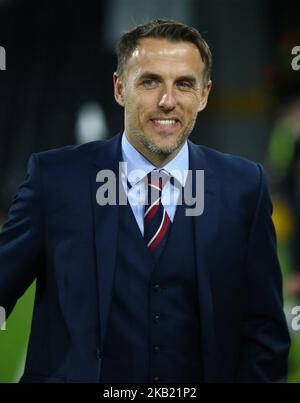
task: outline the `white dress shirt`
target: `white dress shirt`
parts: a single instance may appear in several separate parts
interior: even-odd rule
[[[138,151],[132,146],[124,132],[122,136],[122,154],[123,160],[126,164],[126,169],[125,173],[122,177],[122,182],[136,220],[142,234],[144,236],[144,221],[143,217],[144,213],[144,207],[146,192],[143,178],[154,169],[163,169],[170,173],[179,182],[182,187],[185,185],[189,167],[189,155],[187,141],[186,141],[177,155],[163,167],[157,168]],[[161,201],[172,223],[173,222],[180,190],[168,181],[163,188]],[[127,179],[131,186],[129,189]]]

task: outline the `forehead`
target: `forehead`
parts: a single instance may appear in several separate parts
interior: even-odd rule
[[[133,72],[142,72],[147,69],[148,70],[154,69],[156,73],[166,73],[166,71],[171,72],[173,71],[180,74],[188,74],[192,73],[201,75],[204,65],[199,50],[196,45],[190,42],[172,42],[166,39],[150,38],[144,38],[139,43],[132,53],[127,62],[126,69],[128,73]]]

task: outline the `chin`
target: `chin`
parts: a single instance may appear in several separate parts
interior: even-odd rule
[[[185,140],[182,136],[177,134],[176,137],[171,139],[171,135],[169,138],[157,138],[157,133],[153,133],[149,132],[141,136],[138,133],[136,137],[142,146],[147,149],[152,153],[160,155],[167,155],[171,154],[175,151],[182,145]]]
[[[153,152],[163,155],[168,155],[172,153],[176,150],[177,150],[180,145],[178,143],[165,145],[157,144],[153,144],[149,145],[149,149]]]

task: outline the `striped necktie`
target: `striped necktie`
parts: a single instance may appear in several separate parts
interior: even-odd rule
[[[144,238],[148,248],[153,254],[157,261],[165,246],[171,222],[166,210],[161,202],[161,196],[163,187],[170,178],[170,174],[163,170],[154,170],[147,175],[148,182],[147,191],[147,203],[145,204],[144,217]]]

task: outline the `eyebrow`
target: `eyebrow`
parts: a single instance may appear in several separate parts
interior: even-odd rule
[[[163,79],[162,76],[159,75],[155,73],[149,71],[145,71],[138,79],[139,81],[147,78],[148,79],[154,79],[160,81],[164,80]],[[197,79],[192,75],[182,75],[184,76],[179,76],[176,80],[176,82],[181,81],[187,81],[191,83],[192,85],[196,85],[197,81]]]
[[[142,80],[147,78],[147,79],[149,78],[158,80],[162,80],[162,77],[160,75],[150,72],[146,72],[148,71],[144,72],[139,78],[138,76],[138,80]]]

